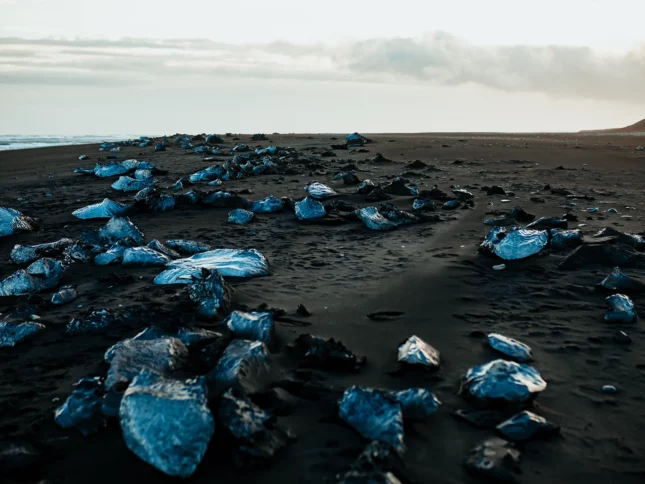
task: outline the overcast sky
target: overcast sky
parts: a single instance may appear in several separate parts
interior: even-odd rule
[[[239,0],[228,2],[188,0],[0,0],[0,134],[168,134],[176,132],[320,132],[487,131],[566,131],[627,125],[645,117],[645,0],[497,0],[345,1]]]

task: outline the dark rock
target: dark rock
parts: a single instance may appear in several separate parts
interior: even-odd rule
[[[379,188],[374,188],[370,193],[364,200],[371,203],[391,200],[392,197]]]
[[[357,371],[365,362],[365,357],[358,358],[339,341],[337,341],[332,338],[326,339],[308,334],[301,334],[289,348],[290,352],[301,359],[301,365],[305,367],[315,368],[328,371]]]
[[[456,419],[465,421],[475,428],[484,429],[493,429],[504,420],[504,413],[495,410],[473,409],[459,409],[452,414]]]
[[[624,267],[645,268],[645,256],[627,245],[613,245],[603,242],[598,243],[590,243],[579,246],[557,266],[561,269],[568,270],[598,265],[608,266],[612,267],[619,266]]]
[[[498,438],[490,438],[475,446],[469,453],[464,463],[466,469],[470,472],[479,476],[493,481],[514,483],[518,482],[519,466],[520,458],[521,454],[514,444]]]

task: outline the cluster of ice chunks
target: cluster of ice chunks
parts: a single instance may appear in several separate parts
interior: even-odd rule
[[[300,359],[302,366],[320,369],[328,371],[355,371],[365,364],[366,359],[355,355],[339,341],[337,341],[332,338],[328,339],[308,334],[301,334],[289,348],[290,352]]]
[[[134,172],[137,170],[151,170],[155,168],[154,164],[148,161],[140,161],[132,159],[116,162],[111,162],[104,165],[98,164],[92,169],[87,169],[77,168],[74,173],[91,174],[101,178],[104,178],[123,175]]]
[[[310,197],[307,197],[302,200],[295,203],[295,214],[298,219],[302,221],[321,219],[326,215],[326,211],[322,203]]]
[[[505,260],[514,260],[526,258],[538,253],[548,244],[548,235],[546,230],[536,230],[522,229],[507,231],[501,227],[494,227],[488,234],[480,247],[480,251],[497,256]]]
[[[218,249],[211,251],[198,253],[189,258],[175,260],[170,262],[165,271],[159,274],[154,280],[154,284],[187,284],[200,275],[203,268],[217,270],[223,277],[251,277],[269,275],[268,261],[262,254],[254,249],[239,250],[235,249]]]
[[[630,298],[625,295],[619,294],[615,294],[606,298],[606,302],[610,310],[605,314],[604,319],[606,322],[619,323],[634,323],[638,318],[638,316],[634,309],[634,305]]]
[[[13,347],[28,340],[29,339],[39,332],[45,329],[44,324],[33,322],[27,321],[29,322],[0,322],[0,348],[5,347]]]
[[[10,257],[13,262],[17,264],[24,264],[33,262],[42,257],[58,256],[70,245],[74,243],[74,241],[70,239],[64,238],[54,242],[29,246],[21,245],[19,244],[15,245],[11,252]]]
[[[258,341],[262,342],[269,345],[273,342],[275,331],[273,313],[269,312],[251,312],[233,311],[227,316],[223,322],[228,328],[237,338]]]
[[[188,290],[191,301],[197,305],[196,311],[199,318],[208,320],[214,319],[217,315],[228,311],[231,301],[232,289],[224,280],[221,274],[216,270],[211,270],[203,268],[198,277],[193,277],[193,281],[188,285]]]
[[[71,214],[80,219],[100,219],[116,217],[124,215],[130,211],[132,207],[131,205],[121,203],[113,201],[106,197],[102,202],[86,206],[76,210]]]
[[[66,331],[71,334],[82,334],[99,332],[104,330],[109,326],[119,320],[118,316],[117,316],[107,309],[103,308],[98,310],[92,311],[82,317],[74,318],[67,324]]]
[[[376,207],[366,207],[358,210],[357,214],[360,220],[364,223],[366,227],[372,230],[387,231],[395,229],[398,225],[383,216]]]
[[[20,269],[2,281],[0,283],[0,296],[17,296],[40,292],[56,287],[59,283],[63,275],[65,268],[62,262],[55,259],[43,258],[34,262],[25,269]]]
[[[228,222],[232,224],[243,225],[248,224],[254,217],[254,212],[242,209],[235,209],[228,213]]]
[[[532,354],[531,349],[528,345],[516,340],[497,333],[492,333],[488,335],[488,343],[492,348],[513,359],[520,362],[532,361]]]
[[[267,346],[261,341],[234,339],[226,348],[214,369],[207,376],[209,380],[213,382],[217,393],[221,394],[231,388],[240,389],[248,392],[252,392],[265,381],[269,371],[269,358]]]
[[[90,378],[86,377],[74,384],[74,390],[66,400],[63,405],[58,408],[55,413],[55,420],[58,425],[64,428],[76,428],[84,435],[88,435],[95,432],[104,424],[104,420],[102,412],[103,398],[103,383],[99,377]]]
[[[189,477],[193,474],[205,454],[215,429],[214,419],[208,407],[206,387],[203,379],[182,381],[166,378],[147,370],[142,370],[135,378],[126,391],[120,405],[119,415],[121,428],[127,447],[136,455],[144,461],[170,476]]]
[[[16,233],[35,230],[37,227],[36,221],[32,218],[24,216],[21,212],[10,208],[0,207],[0,237],[7,236]]]
[[[426,367],[434,370],[440,366],[440,353],[433,347],[417,336],[412,336],[398,347],[398,361],[407,365],[416,365]]]

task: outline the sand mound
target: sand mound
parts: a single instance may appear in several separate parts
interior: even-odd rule
[[[645,133],[645,119],[629,126],[621,128],[608,129],[602,130],[592,130],[580,131],[585,132],[590,133],[588,132],[618,133]]]

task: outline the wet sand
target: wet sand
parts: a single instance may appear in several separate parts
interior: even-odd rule
[[[357,355],[367,356],[367,364],[359,373],[319,373],[321,380],[335,388],[311,401],[294,397],[293,414],[278,419],[299,437],[267,469],[233,469],[228,451],[214,441],[190,482],[328,482],[349,466],[366,444],[356,432],[332,419],[338,393],[353,384],[394,389],[421,386],[431,389],[443,404],[440,412],[423,422],[405,426],[407,476],[416,482],[458,483],[478,481],[462,469],[467,450],[493,432],[475,429],[451,416],[452,411],[469,406],[458,393],[459,381],[467,369],[500,356],[484,344],[490,330],[517,338],[533,347],[535,366],[549,385],[536,401],[535,412],[562,426],[561,436],[523,446],[521,483],[638,482],[645,480],[645,332],[640,322],[625,328],[634,343],[621,346],[611,338],[616,327],[604,322],[605,296],[593,288],[612,268],[594,265],[569,272],[556,268],[566,254],[547,251],[529,259],[508,263],[504,271],[491,270],[500,261],[478,254],[477,247],[490,228],[482,224],[491,210],[520,206],[537,217],[563,215],[570,200],[543,189],[548,184],[595,196],[595,201],[578,200],[573,210],[587,239],[606,226],[633,233],[643,233],[645,152],[635,150],[645,139],[637,136],[454,134],[370,134],[366,152],[336,151],[337,157],[318,156],[344,135],[269,135],[273,145],[290,146],[318,158],[314,163],[295,165],[294,175],[264,175],[223,184],[229,190],[251,189],[250,200],[270,195],[303,198],[303,187],[314,179],[328,184],[341,193],[340,199],[368,207],[362,195],[332,176],[349,162],[358,164],[360,178],[384,182],[401,172],[421,189],[467,186],[475,195],[475,208],[442,213],[443,222],[405,226],[388,233],[373,232],[356,222],[333,226],[300,224],[290,211],[259,216],[248,227],[227,224],[228,209],[181,207],[166,213],[139,213],[130,217],[149,240],[183,238],[199,240],[218,248],[256,248],[270,260],[272,275],[235,283],[234,305],[253,309],[262,304],[284,309],[291,320],[276,323],[280,345],[273,356],[275,367],[285,373],[296,366],[284,347],[303,332],[339,339]],[[47,330],[26,344],[0,350],[0,439],[31,442],[43,452],[40,463],[9,477],[14,481],[65,483],[112,482],[129,483],[174,481],[137,458],[124,444],[117,421],[91,437],[57,427],[52,416],[81,377],[105,375],[104,352],[110,346],[152,324],[195,324],[182,287],[151,284],[159,269],[75,264],[62,281],[77,286],[79,299],[56,309],[45,303],[52,295],[0,298],[0,313],[5,315],[24,304],[36,305]],[[74,174],[74,167],[93,167],[100,155],[95,145],[0,152],[0,206],[11,207],[43,220],[39,231],[0,238],[0,275],[4,278],[17,269],[8,256],[15,243],[36,244],[76,236],[105,222],[76,220],[71,214],[75,209],[107,198],[129,203],[134,196],[111,189],[112,180]],[[65,325],[76,315],[103,307],[119,310],[139,307],[157,310],[153,322],[113,327],[102,335],[66,336]],[[157,177],[161,188],[212,163],[174,147],[163,153],[130,147],[121,149],[121,159],[150,160],[169,174]],[[442,368],[436,373],[396,373],[396,346],[414,333],[442,352]],[[100,277],[111,272],[134,274],[135,282],[124,286],[99,282]],[[376,311],[400,311],[401,317],[376,322],[365,316]],[[517,196],[489,196],[477,187],[499,185]],[[395,196],[391,203],[410,211],[413,197]],[[435,168],[410,170],[406,164],[418,159]],[[304,304],[313,315],[305,318],[296,314],[297,304]],[[266,147],[270,142],[251,142],[249,135],[239,135],[241,142]],[[633,296],[637,311],[644,307],[645,295]],[[617,394],[602,393],[605,384],[616,385]],[[377,163],[370,161],[378,153],[393,161]],[[530,197],[542,197],[546,203],[532,203]],[[588,207],[600,207],[599,213],[585,213]],[[229,137],[223,147],[230,149],[235,143]],[[633,277],[644,271],[624,270]],[[79,163],[81,153],[92,157]],[[612,206],[619,214],[605,213]]]

